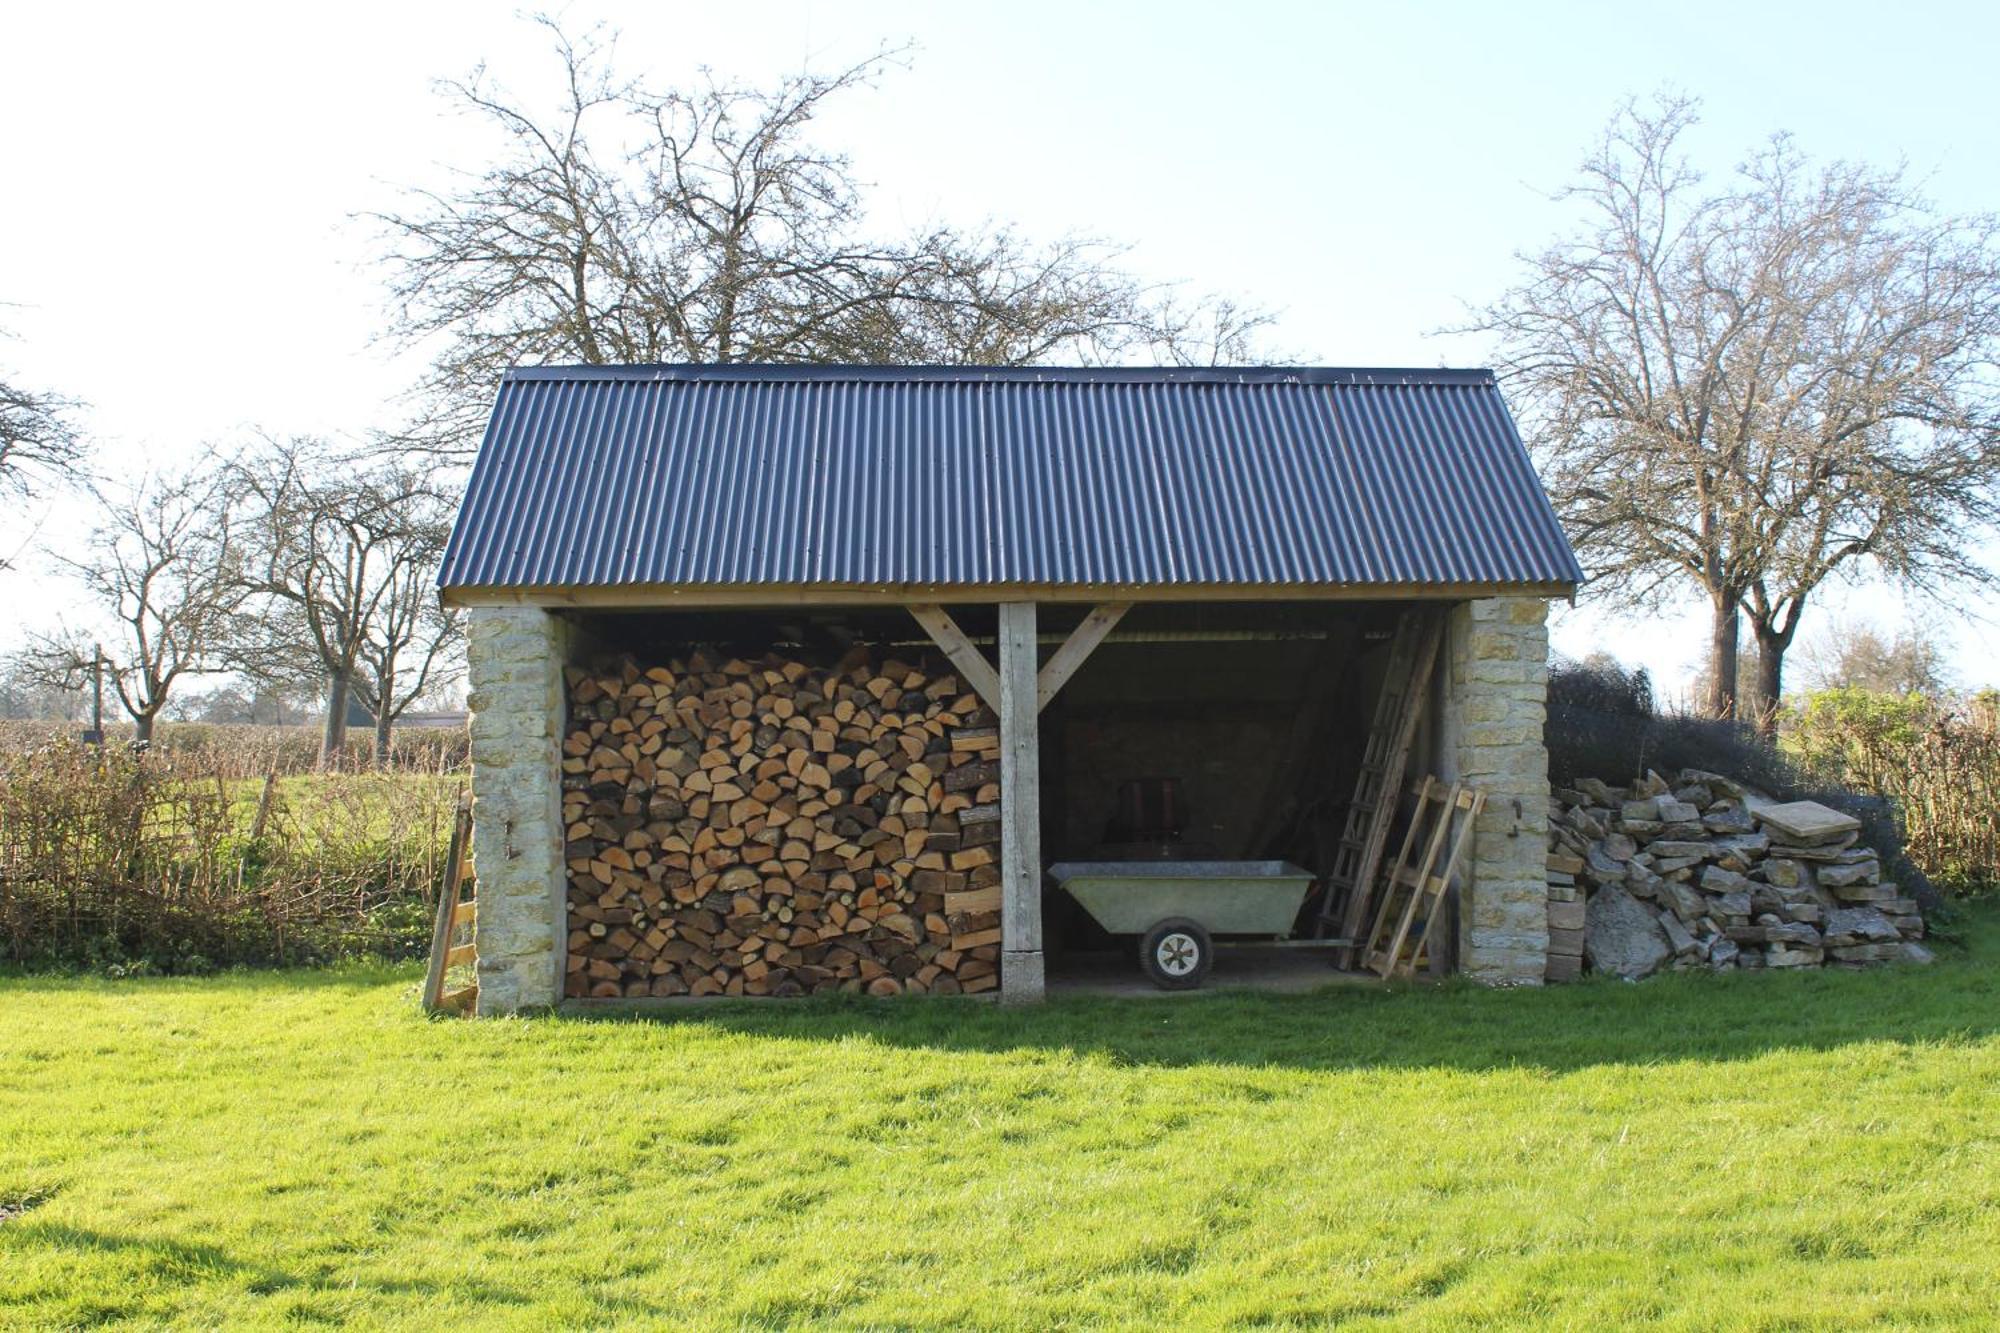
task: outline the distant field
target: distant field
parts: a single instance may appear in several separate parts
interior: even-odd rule
[[[0,1321],[37,1328],[118,1320],[198,1326],[336,1321],[416,1327],[608,1325],[972,1327],[1310,1325],[1349,1319],[1365,1327],[1994,1327],[2000,1304],[2000,912],[1981,906],[1969,919],[1969,945],[1930,969],[1670,977],[1527,992],[1330,990],[1308,996],[1064,1001],[1020,1012],[965,1001],[825,1002],[705,1008],[669,1019],[424,1020],[413,1010],[414,968],[282,972],[120,983],[72,979],[0,980],[0,1218]]]

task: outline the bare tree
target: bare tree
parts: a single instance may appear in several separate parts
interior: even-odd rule
[[[1596,587],[1641,606],[1692,582],[1712,607],[1709,707],[1735,717],[1739,613],[1750,617],[1759,653],[1750,711],[1767,726],[1781,692],[1783,663],[1805,607],[1824,582],[1864,566],[1919,589],[1986,577],[1962,531],[2000,518],[2000,399],[1993,370],[2000,320],[2000,267],[1994,219],[1934,217],[1901,172],[1837,163],[1814,169],[1782,135],[1749,158],[1726,188],[1708,189],[1677,148],[1695,117],[1692,102],[1664,98],[1652,111],[1626,107],[1563,197],[1583,206],[1582,228],[1527,262],[1528,278],[1481,313],[1473,328],[1500,335],[1503,366],[1527,407],[1544,476]]]
[[[355,692],[374,719],[377,762],[389,760],[395,725],[407,710],[463,674],[461,613],[442,604],[433,582],[449,532],[450,510],[433,492],[418,497],[404,517],[409,548],[420,557],[404,561],[386,585],[376,613],[366,628],[356,657]]]
[[[451,663],[458,621],[436,608],[431,585],[448,531],[450,506],[423,470],[401,462],[345,458],[318,440],[272,441],[237,467],[238,484],[246,499],[251,528],[241,587],[259,601],[261,614],[244,619],[231,651],[235,663],[254,683],[281,691],[311,678],[324,684],[326,704],[322,754],[331,757],[345,748],[350,703],[358,701],[375,715],[379,750],[385,755],[394,721]]]
[[[1268,317],[1230,303],[1186,302],[1117,270],[1115,248],[1082,238],[1031,246],[1004,230],[981,234],[943,228],[898,241],[866,234],[860,189],[847,156],[814,145],[807,130],[827,101],[868,83],[901,55],[891,50],[832,74],[800,74],[760,90],[707,78],[693,89],[652,89],[617,76],[608,39],[572,39],[543,17],[560,62],[564,90],[553,112],[537,115],[478,74],[444,91],[500,132],[502,151],[493,165],[442,190],[415,192],[408,210],[375,216],[388,238],[395,336],[406,342],[444,348],[423,388],[427,415],[403,440],[461,453],[474,442],[495,383],[508,365],[556,362],[915,362],[1018,364],[1058,357],[1085,361],[1137,356],[1174,361],[1240,359]]]
[[[978,235],[940,228],[905,259],[893,299],[859,303],[829,320],[806,359],[913,365],[1029,365],[1061,359],[1089,364],[1132,358],[1177,366],[1241,363],[1257,356],[1257,339],[1271,321],[1268,314],[1220,298],[1184,303],[1170,290],[1137,283],[1114,267],[1121,251],[1104,242],[1071,236],[1045,246],[1026,242],[1006,228]]]
[[[296,696],[275,693],[264,687],[257,687],[252,694],[239,685],[223,685],[205,692],[191,695],[179,692],[169,706],[167,714],[175,719],[213,724],[294,726],[300,724],[310,716],[313,701],[317,694]]]
[[[1839,625],[1807,651],[1808,678],[1822,688],[1853,688],[1900,695],[1921,694],[1933,699],[1943,699],[1949,688],[1943,648],[1929,629],[1917,625],[1887,636],[1873,625]]]
[[[49,484],[66,484],[87,455],[85,445],[73,422],[75,401],[48,392],[31,390],[0,376],[0,502],[14,503],[31,498]]]
[[[142,481],[127,497],[94,492],[103,519],[75,555],[52,555],[55,566],[78,581],[115,630],[101,642],[104,672],[121,706],[134,721],[136,741],[149,743],[157,720],[181,678],[220,670],[219,652],[228,625],[242,600],[240,585],[241,536],[219,471],[207,464],[189,473]],[[99,658],[100,641],[82,628],[68,627],[33,638],[20,660],[42,678],[73,688],[87,680]]]
[[[77,683],[48,675],[35,661],[23,661],[23,654],[16,652],[0,665],[0,719],[75,722],[84,717],[87,704],[85,692]]]

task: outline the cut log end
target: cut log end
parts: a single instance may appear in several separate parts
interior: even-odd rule
[[[994,717],[947,666],[884,660],[859,648],[832,665],[775,655],[749,660],[700,651],[666,663],[617,662],[568,672],[570,720],[562,746],[562,816],[569,872],[566,994],[572,997],[791,996],[846,990],[876,995],[980,993],[998,986],[993,804],[998,798]]]

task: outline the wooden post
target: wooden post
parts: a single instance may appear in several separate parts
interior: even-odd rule
[[[999,703],[1001,750],[1002,1000],[1011,1003],[1039,1001],[1044,995],[1044,962],[1041,907],[1042,866],[1039,820],[1038,653],[1035,603],[1017,602],[999,606]]]

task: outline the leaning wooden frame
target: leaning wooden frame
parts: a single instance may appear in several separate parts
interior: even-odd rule
[[[1444,633],[1444,617],[1435,607],[1410,608],[1399,618],[1383,680],[1344,819],[1343,831],[1325,876],[1325,896],[1320,910],[1317,935],[1351,941],[1358,940],[1397,804],[1396,799],[1421,720]],[[1358,958],[1351,948],[1339,954],[1339,966],[1353,967]]]
[[[472,940],[476,919],[476,900],[464,892],[472,883],[470,861],[472,817],[469,795],[460,798],[434,925],[429,964],[421,998],[424,1009],[431,1012],[472,1012],[476,1004],[478,989],[475,970],[474,979],[465,985],[446,990],[452,969],[476,965],[476,948]],[[452,942],[462,927],[467,937],[464,943]]]
[[[1374,919],[1363,950],[1363,965],[1383,978],[1414,975],[1420,961],[1426,957],[1431,933],[1459,866],[1473,838],[1475,822],[1487,799],[1484,792],[1460,782],[1446,783],[1427,775],[1413,789],[1415,801],[1399,850],[1379,882]],[[1421,856],[1413,862],[1412,855],[1421,846]]]

